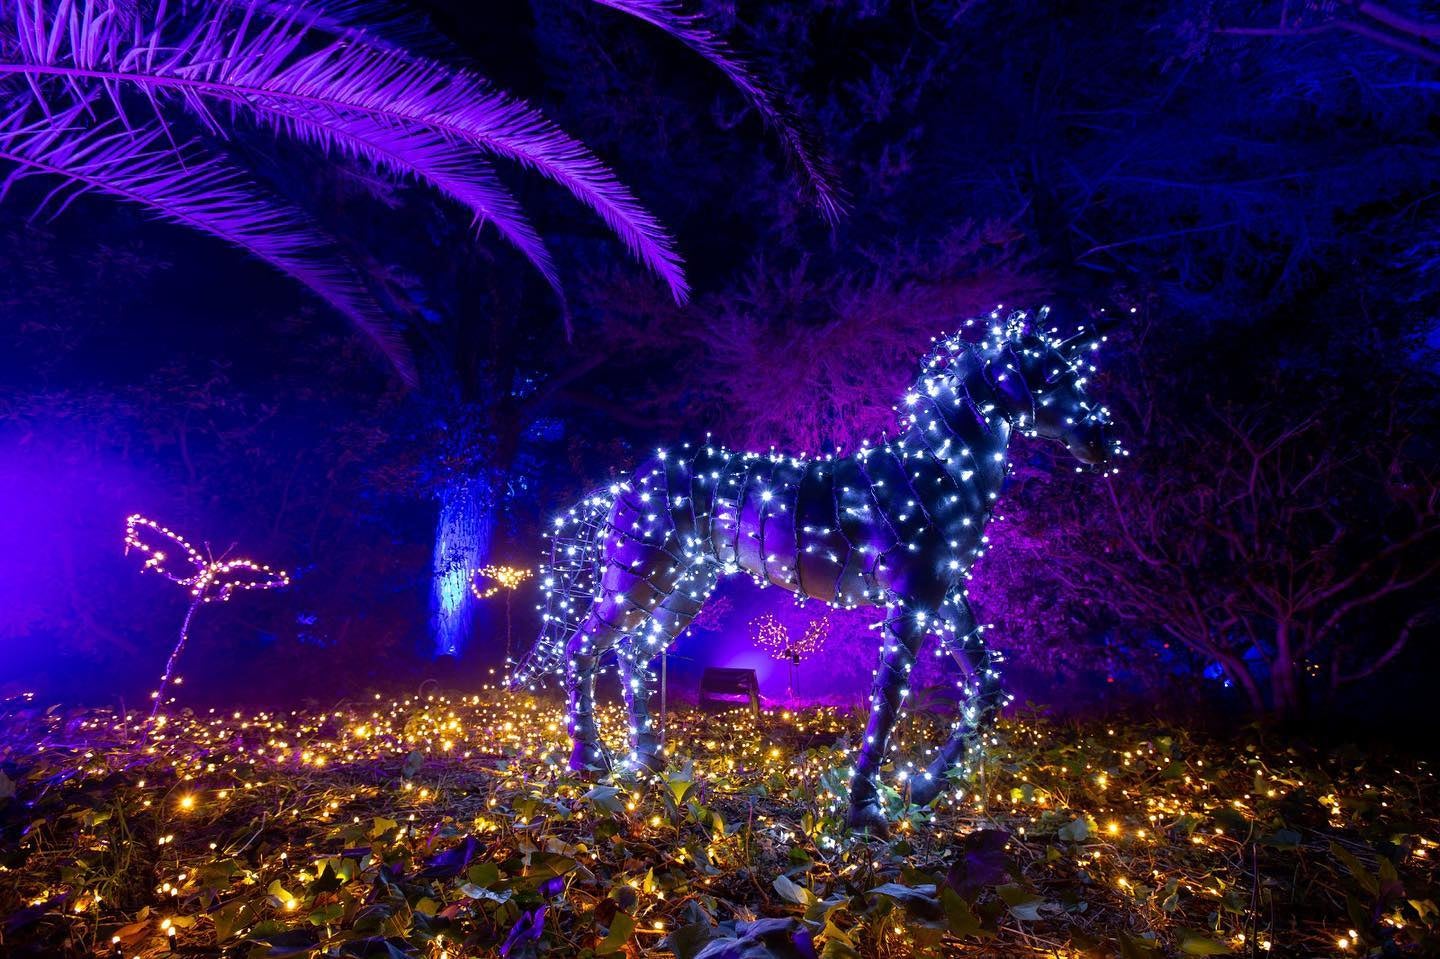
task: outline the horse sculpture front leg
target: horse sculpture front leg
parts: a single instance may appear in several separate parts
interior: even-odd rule
[[[950,770],[976,758],[986,729],[1004,705],[1005,698],[998,669],[999,654],[985,646],[981,627],[977,625],[968,603],[958,596],[951,601],[959,610],[956,632],[960,635],[959,647],[950,650],[965,674],[964,696],[949,739],[942,745],[924,773],[913,781],[910,802],[923,807],[935,800],[948,783]]]
[[[872,689],[870,716],[855,764],[851,787],[850,809],[847,821],[850,828],[869,830],[880,836],[888,835],[888,822],[880,802],[876,778],[886,754],[891,733],[908,689],[909,675],[923,644],[927,631],[922,619],[914,613],[905,613],[884,625],[885,645]]]

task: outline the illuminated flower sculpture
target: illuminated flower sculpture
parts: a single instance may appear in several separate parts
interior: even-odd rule
[[[511,653],[511,614],[510,601],[515,589],[534,574],[530,569],[500,565],[489,565],[473,571],[470,586],[472,594],[477,600],[486,600],[503,591],[505,595],[506,625],[506,635],[505,658],[508,665]]]
[[[1006,452],[1013,432],[1062,441],[1083,464],[1101,465],[1121,449],[1107,438],[1108,411],[1086,399],[1083,387],[1092,368],[1084,354],[1104,339],[1092,328],[1061,341],[1055,329],[1032,328],[1023,312],[965,324],[985,330],[980,337],[940,336],[903,401],[899,436],[849,455],[812,458],[732,451],[707,443],[658,452],[628,479],[590,497],[556,521],[571,558],[550,574],[551,604],[539,641],[511,683],[532,686],[546,673],[564,671],[569,695],[568,718],[575,769],[609,768],[594,718],[594,685],[601,655],[616,653],[633,737],[632,768],[661,769],[660,736],[648,709],[654,677],[649,663],[689,624],[721,576],[744,571],[756,580],[840,607],[881,606],[887,611],[867,730],[854,765],[849,820],[854,828],[888,829],[875,782],[908,691],[909,675],[926,637],[934,634],[966,672],[965,698],[948,740],[911,783],[910,799],[920,805],[934,801],[953,768],[963,770],[982,746],[986,725],[1007,699],[999,683],[998,656],[986,648],[966,597],[965,583],[988,541],[985,533],[1007,469]]]
[[[787,693],[793,696],[796,690],[799,664],[821,650],[829,636],[830,622],[826,616],[810,620],[799,638],[792,637],[789,629],[772,613],[766,613],[751,622],[751,632],[755,645],[767,652],[776,659],[787,662],[790,667]]]
[[[178,657],[186,642],[192,618],[199,606],[216,600],[226,602],[236,590],[272,589],[287,586],[290,580],[287,573],[247,559],[208,558],[175,532],[139,514],[133,514],[127,519],[124,543],[127,556],[132,549],[147,556],[140,570],[156,572],[188,589],[191,601],[182,624],[178,640],[167,661],[159,689],[152,694],[154,701],[151,717],[155,718],[164,700],[164,693],[173,676]]]

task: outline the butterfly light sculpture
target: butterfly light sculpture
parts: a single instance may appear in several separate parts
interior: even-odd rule
[[[201,604],[217,601],[226,602],[236,591],[273,589],[289,586],[289,573],[249,559],[212,558],[208,549],[203,554],[179,534],[140,514],[132,514],[127,518],[124,543],[126,556],[133,550],[145,556],[140,572],[155,572],[187,589],[191,598],[177,641],[167,661],[159,689],[151,694],[154,701],[151,718],[155,719],[164,700],[164,692],[172,680],[179,655],[186,643],[192,618]]]

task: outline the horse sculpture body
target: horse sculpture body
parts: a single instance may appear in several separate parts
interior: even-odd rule
[[[908,687],[908,676],[927,636],[936,634],[966,672],[965,700],[947,741],[911,785],[911,802],[924,805],[936,798],[951,771],[979,747],[984,728],[1004,703],[996,653],[985,647],[963,586],[987,541],[984,532],[1007,470],[1006,451],[1014,431],[1060,440],[1084,463],[1099,465],[1118,449],[1106,439],[1107,412],[1085,400],[1086,349],[1099,343],[1099,333],[1084,330],[1063,343],[1050,332],[1031,332],[1018,312],[1001,325],[993,314],[979,342],[957,335],[940,339],[904,400],[900,435],[851,455],[810,458],[735,452],[707,443],[658,452],[628,479],[592,496],[556,524],[582,520],[591,532],[570,544],[571,560],[550,571],[550,587],[570,585],[569,599],[552,605],[540,641],[512,678],[512,685],[530,685],[546,671],[565,672],[574,769],[608,769],[594,718],[594,683],[602,654],[616,652],[632,733],[631,767],[662,769],[660,736],[648,709],[655,678],[649,664],[689,625],[722,575],[739,573],[842,608],[886,606],[881,664],[875,675],[868,726],[854,766],[849,821],[853,827],[887,830],[875,781]]]

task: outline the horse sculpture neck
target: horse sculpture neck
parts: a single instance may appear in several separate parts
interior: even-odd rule
[[[1007,347],[985,349],[968,344],[942,365],[930,366],[921,373],[903,399],[901,411],[903,431],[893,443],[903,452],[933,456],[956,485],[977,486],[985,492],[982,502],[986,519],[1003,481],[1006,453],[1012,434],[1012,420],[1023,420],[1034,403],[1022,379],[1012,371]],[[972,522],[982,520],[972,514]]]

